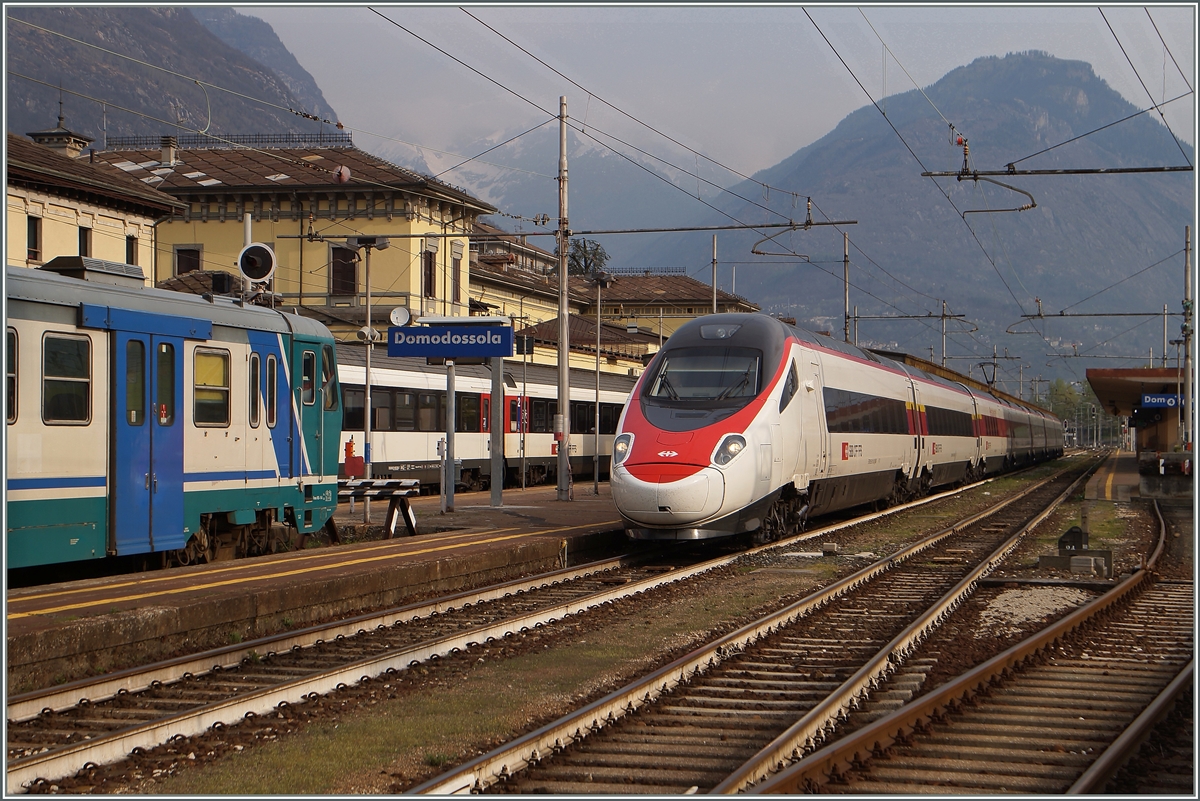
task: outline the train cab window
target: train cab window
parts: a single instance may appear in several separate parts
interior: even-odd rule
[[[173,345],[166,343],[160,343],[156,352],[156,406],[151,408],[155,411],[159,426],[166,427],[173,425],[175,414],[176,397],[175,384],[175,349]]]
[[[277,402],[277,360],[273,354],[267,357],[266,378],[266,392],[265,396],[266,406],[266,420],[268,428],[274,428],[277,420],[276,406]]]
[[[322,377],[321,386],[324,399],[324,411],[336,411],[338,407],[338,395],[335,377],[335,363],[333,347],[325,344],[322,348]]]
[[[261,389],[261,362],[259,353],[251,353],[249,365],[249,422],[251,427],[257,428],[260,423]]]
[[[316,354],[312,351],[304,351],[302,358],[302,366],[301,370],[302,378],[302,403],[305,405],[313,405],[315,401],[316,359]]]
[[[798,373],[794,359],[790,365],[789,371],[785,381],[780,400],[779,409],[781,412],[788,406],[798,390],[799,384]]]
[[[230,422],[230,387],[229,352],[197,349],[194,355],[194,423],[199,426],[228,426]]]
[[[699,348],[677,348],[664,354],[654,376],[650,379],[648,396],[656,400],[722,402],[743,405],[759,393],[761,353],[753,348],[711,347]]]
[[[8,424],[15,422],[17,414],[17,335],[13,329],[6,329],[6,417]]]
[[[141,426],[145,423],[146,366],[144,342],[138,340],[129,340],[126,344],[125,365],[125,416],[127,425]]]
[[[47,334],[43,343],[43,418],[46,423],[69,424],[87,423],[90,415],[91,380],[90,371],[90,338],[83,337]]]

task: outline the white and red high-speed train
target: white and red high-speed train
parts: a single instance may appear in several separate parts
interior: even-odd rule
[[[708,539],[750,532],[761,543],[797,532],[809,516],[869,503],[889,505],[925,494],[933,487],[981,478],[990,474],[1062,455],[1062,423],[1050,413],[1007,396],[956,382],[897,360],[794,327],[762,314],[719,314],[696,319],[679,328],[650,363],[624,407],[615,438],[611,488],[629,536],[639,539]]]

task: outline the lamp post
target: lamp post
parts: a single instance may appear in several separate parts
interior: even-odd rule
[[[595,406],[594,429],[593,486],[594,495],[599,496],[600,436],[600,359],[601,337],[601,309],[602,289],[607,287],[616,279],[609,274],[601,270],[594,271],[589,279],[597,287],[595,375]]]
[[[365,295],[365,325],[357,334],[365,343],[364,409],[364,479],[372,479],[371,426],[372,407],[371,402],[371,357],[374,343],[380,335],[373,329],[371,315],[371,286],[370,271],[371,249],[382,250],[388,248],[390,243],[387,237],[377,236],[357,236],[346,238],[346,246],[352,250],[365,249],[364,273]],[[370,498],[364,498],[364,524],[370,525]]]

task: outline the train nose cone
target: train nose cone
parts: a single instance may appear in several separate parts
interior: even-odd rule
[[[615,503],[620,511],[631,520],[649,525],[688,525],[715,515],[721,508],[724,498],[724,479],[720,472],[712,468],[704,468],[681,478],[672,475],[673,465],[665,465],[661,474],[648,473],[644,464],[639,470],[643,477],[637,477],[621,466],[614,470],[611,483]]]

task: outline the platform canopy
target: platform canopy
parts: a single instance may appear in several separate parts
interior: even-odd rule
[[[1085,376],[1104,408],[1115,416],[1131,416],[1135,408],[1141,406],[1142,396],[1146,394],[1182,394],[1182,381],[1186,380],[1182,371],[1172,367],[1163,368],[1103,369],[1088,369]]]

